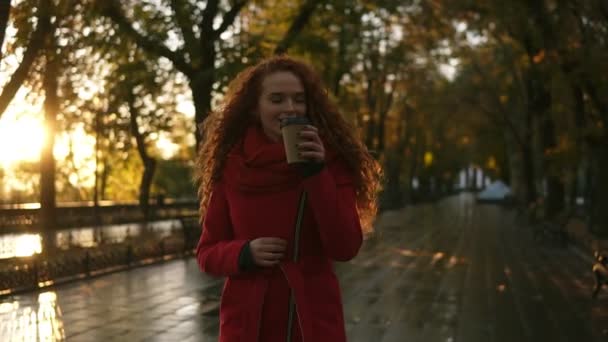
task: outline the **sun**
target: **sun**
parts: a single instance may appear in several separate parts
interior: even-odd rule
[[[33,115],[26,114],[19,117],[7,115],[3,116],[0,120],[0,166],[4,168],[8,168],[21,161],[37,161],[40,157],[40,152],[44,142],[45,132],[44,126],[40,118]]]

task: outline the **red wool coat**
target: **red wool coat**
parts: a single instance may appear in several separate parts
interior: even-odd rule
[[[326,166],[321,172],[305,179],[287,163],[282,144],[270,142],[258,127],[250,127],[242,142],[236,145],[228,156],[220,181],[214,184],[197,251],[197,260],[202,271],[212,275],[227,277],[222,293],[220,309],[220,342],[284,342],[286,337],[289,293],[293,290],[297,315],[294,324],[294,341],[315,342],[329,341],[336,342],[346,341],[340,289],[331,261],[348,261],[356,255],[362,243],[362,234],[356,206],[356,198],[352,175],[341,160],[328,150],[326,158]],[[277,267],[244,272],[239,270],[238,259],[240,251],[247,242],[259,237],[278,237],[288,240],[287,256],[293,254],[293,238],[299,195],[304,190],[308,192],[308,198],[304,214],[300,244],[300,259],[296,264],[288,257]]]

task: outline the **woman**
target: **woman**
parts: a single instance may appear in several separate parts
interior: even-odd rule
[[[272,57],[240,73],[231,84],[221,106],[207,119],[197,165],[203,230],[197,249],[197,260],[202,271],[212,275],[227,277],[222,294],[220,310],[220,342],[286,341],[290,293],[295,297],[295,316],[292,333],[293,341],[327,341],[338,342],[346,340],[340,290],[331,261],[348,261],[356,255],[362,243],[363,232],[369,230],[376,211],[375,197],[378,189],[380,169],[331,102],[317,75],[305,64],[288,57]],[[286,162],[280,127],[281,118],[305,116],[313,123],[301,132],[300,155],[311,162],[307,168],[296,168]],[[299,197],[304,190],[308,195],[301,228],[299,261],[292,262],[294,228]]]

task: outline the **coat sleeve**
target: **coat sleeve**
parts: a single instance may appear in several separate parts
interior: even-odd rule
[[[347,176],[347,172],[342,165],[336,167],[326,167],[318,173],[304,180],[304,189],[308,194],[308,204],[311,208],[316,221],[324,250],[327,256],[337,261],[347,261],[355,257],[362,244],[362,232],[359,217],[356,206],[356,193],[351,177]]]
[[[239,271],[239,253],[248,240],[235,240],[232,225],[230,218],[228,204],[223,183],[219,182],[213,185],[211,196],[205,217],[204,217],[201,237],[196,250],[197,259],[200,269],[204,272],[214,276],[228,276],[237,274]]]

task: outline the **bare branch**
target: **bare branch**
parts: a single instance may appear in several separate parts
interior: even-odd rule
[[[215,32],[215,36],[218,37],[229,27],[234,23],[234,21],[244,6],[247,2],[247,0],[241,0],[236,3],[224,16],[222,23],[219,28]]]
[[[275,49],[274,54],[281,54],[286,53],[288,49],[295,39],[300,32],[308,22],[311,16],[320,2],[320,0],[307,0],[301,7],[299,12],[297,16],[292,23],[286,34],[285,34],[283,38],[277,45]]]
[[[49,1],[43,1],[43,5],[39,8],[38,24],[29,41],[24,54],[23,59],[11,77],[8,83],[4,86],[0,95],[0,117],[4,112],[28,75],[31,67],[41,50],[43,49],[47,35],[51,32],[51,27],[49,11]]]
[[[176,22],[181,32],[184,39],[185,47],[190,55],[192,60],[194,56],[198,51],[197,47],[197,42],[192,28],[194,24],[190,15],[191,14],[184,11],[184,0],[171,0],[170,4],[173,11]]]
[[[202,44],[204,39],[213,40],[214,31],[213,28],[213,24],[218,11],[218,6],[219,0],[208,0],[205,8],[202,14],[202,20],[200,24],[200,33],[201,31],[200,39]]]
[[[8,20],[10,12],[11,4],[11,0],[0,0],[0,59],[2,58],[2,54],[1,49],[2,48],[5,36],[5,31],[8,24]]]
[[[102,6],[102,14],[112,20],[128,36],[135,40],[136,44],[146,52],[157,56],[161,56],[169,59],[178,70],[189,76],[193,74],[194,70],[185,60],[182,55],[171,50],[162,43],[154,40],[142,34],[135,29],[130,21],[126,17],[120,7],[120,4],[115,1],[102,0],[105,2]]]
[[[509,119],[508,112],[503,105],[500,100],[499,96],[494,88],[488,84],[483,88],[488,91],[491,99],[494,104],[495,108],[499,109],[499,113],[502,117],[499,119],[493,117],[492,111],[485,108],[480,104],[484,112],[492,119],[496,122],[502,121],[502,124],[506,125],[511,132],[518,143],[523,146],[524,144],[524,140],[521,136],[519,131],[513,122]],[[473,66],[475,71],[485,80],[489,79],[488,78],[484,71],[483,71],[475,58],[473,58]]]

